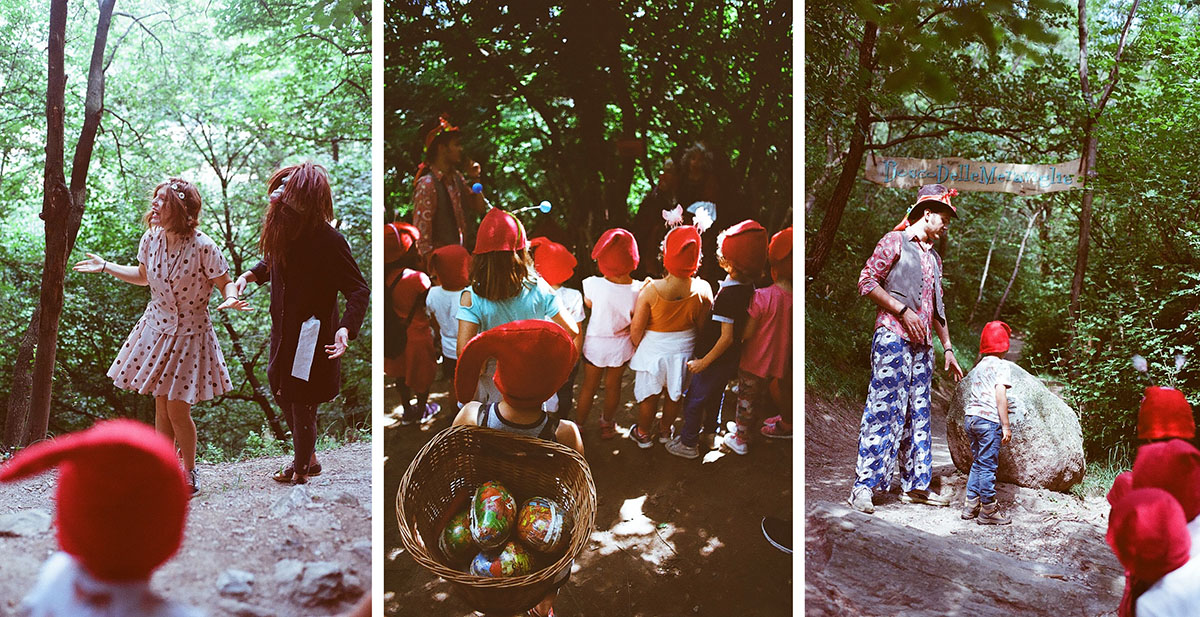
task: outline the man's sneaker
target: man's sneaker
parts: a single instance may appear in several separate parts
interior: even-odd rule
[[[979,497],[969,497],[965,500],[961,516],[962,519],[967,520],[974,518],[979,514],[981,505]]]
[[[926,490],[915,490],[901,493],[899,498],[902,503],[917,503],[935,506],[947,506],[951,504],[949,498],[940,495]]]
[[[997,500],[990,503],[985,503],[981,504],[980,512],[976,520],[977,524],[986,525],[1007,525],[1011,523],[1011,519],[1000,514]]]
[[[651,436],[642,434],[640,429],[636,423],[629,428],[629,438],[637,444],[639,448],[645,449],[653,447],[654,440]]]
[[[688,459],[694,459],[700,456],[697,446],[686,446],[680,439],[676,439],[666,444],[665,448],[670,454]]]
[[[727,448],[736,454],[743,455],[747,454],[748,450],[748,444],[743,440],[738,438],[737,433],[729,433],[725,435],[722,443]]]
[[[875,511],[872,501],[872,491],[864,487],[855,487],[847,501],[852,508],[863,513],[871,514]]]
[[[193,497],[199,493],[200,491],[198,484],[197,473],[194,468],[189,471],[190,496]]]

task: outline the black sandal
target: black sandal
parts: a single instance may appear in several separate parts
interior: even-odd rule
[[[276,472],[271,479],[281,483],[294,483],[295,471],[293,465],[289,465]],[[320,463],[314,465],[310,465],[307,477],[315,477],[321,475],[322,471]],[[296,482],[300,484],[305,482]]]

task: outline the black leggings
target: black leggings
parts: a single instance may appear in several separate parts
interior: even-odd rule
[[[317,435],[317,404],[286,403],[282,405],[285,419],[292,433],[294,448],[294,457],[293,468],[296,474],[307,476],[310,461],[314,453]]]

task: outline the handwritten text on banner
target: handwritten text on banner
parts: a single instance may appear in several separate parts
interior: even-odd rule
[[[1079,159],[1054,165],[1033,165],[971,161],[956,157],[937,159],[920,159],[896,157],[883,157],[872,155],[867,158],[864,174],[868,181],[896,188],[914,188],[927,184],[937,183],[963,191],[1014,193],[1020,195],[1031,195],[1077,188],[1078,184],[1075,177],[1079,171],[1080,163]]]

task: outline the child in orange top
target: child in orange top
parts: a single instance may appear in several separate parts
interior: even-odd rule
[[[385,347],[384,374],[397,380],[397,386],[402,398],[403,411],[400,424],[407,425],[433,418],[441,408],[437,403],[428,403],[428,394],[437,370],[437,354],[430,322],[425,305],[426,295],[431,287],[428,275],[405,265],[412,265],[416,257],[415,246],[420,234],[415,228],[405,223],[392,223],[385,226],[384,234],[385,270],[385,309],[391,311],[404,331],[405,344],[401,347],[386,344],[387,339],[403,336],[398,332],[385,331]],[[413,392],[416,396],[416,404],[411,403]]]
[[[696,226],[684,225],[670,230],[663,241],[663,262],[667,275],[662,279],[652,280],[643,287],[636,302],[631,327],[631,340],[637,348],[630,362],[630,368],[636,371],[634,393],[639,406],[639,422],[630,428],[629,437],[641,448],[651,448],[654,440],[653,423],[659,397],[665,391],[667,395],[657,433],[659,443],[668,443],[672,437],[671,428],[681,408],[688,373],[686,365],[691,358],[696,336],[712,305],[713,293],[708,283],[694,276],[701,260],[701,232]]]

